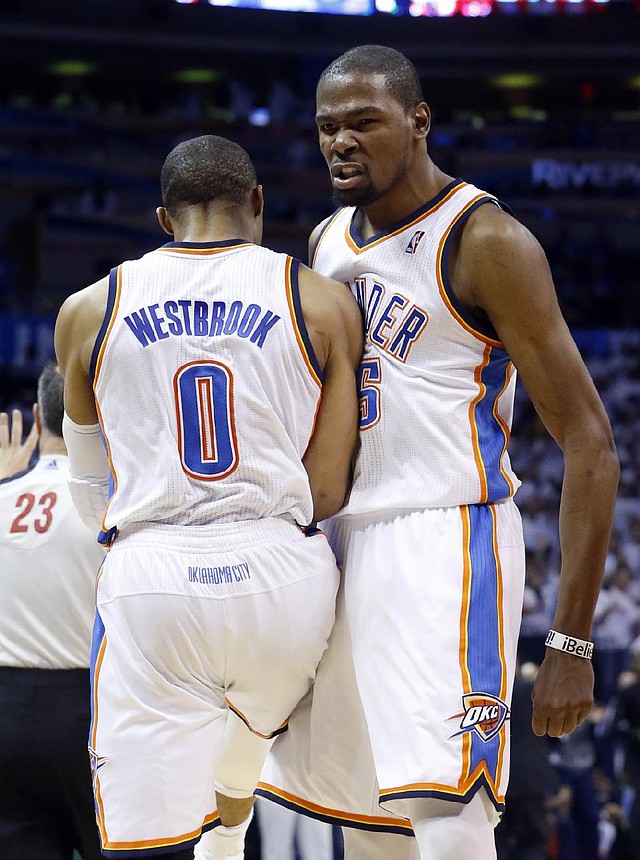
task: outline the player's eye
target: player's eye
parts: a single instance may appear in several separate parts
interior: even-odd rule
[[[319,126],[319,131],[326,135],[331,135],[335,134],[336,128],[335,124],[329,123],[321,123]]]

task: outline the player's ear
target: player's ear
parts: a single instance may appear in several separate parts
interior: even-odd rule
[[[413,120],[415,131],[419,137],[425,137],[429,134],[431,120],[429,107],[425,102],[421,102],[413,108]]]
[[[262,185],[257,185],[252,191],[252,201],[253,213],[255,218],[262,216],[264,208],[264,194]]]
[[[168,212],[165,207],[157,207],[156,212],[157,218],[160,225],[164,232],[171,236],[175,235],[174,234],[174,230],[172,224],[171,219]]]
[[[33,407],[33,411],[32,409],[34,421],[37,427],[38,435],[41,435],[42,431],[42,426],[40,414],[40,409],[38,404],[34,402]]]

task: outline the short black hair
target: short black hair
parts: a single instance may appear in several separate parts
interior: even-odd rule
[[[400,52],[392,48],[379,45],[363,45],[348,50],[332,62],[322,73],[318,82],[318,87],[329,79],[350,74],[383,75],[389,93],[408,111],[424,100],[422,88],[415,66]]]
[[[257,183],[255,169],[247,152],[239,145],[223,137],[212,135],[206,135],[184,141],[176,146],[166,158],[161,173],[162,203],[172,217],[178,217],[185,208],[192,205],[205,205],[215,200],[222,200],[235,205],[243,205]]]
[[[42,426],[55,436],[63,438],[62,425],[64,410],[64,382],[58,366],[55,362],[49,362],[43,369],[38,380],[37,391],[37,399]]]

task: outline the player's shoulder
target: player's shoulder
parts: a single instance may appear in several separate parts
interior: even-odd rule
[[[318,300],[328,305],[334,302],[340,304],[349,303],[355,301],[348,285],[328,277],[300,262],[298,276],[301,287],[309,291],[313,291],[318,296]]]
[[[309,238],[308,247],[308,257],[309,261],[313,261],[314,256],[320,242],[330,227],[346,209],[346,207],[340,207],[318,224],[312,231]],[[350,209],[348,211],[354,211]]]
[[[300,293],[305,317],[309,314],[323,320],[330,325],[339,325],[355,331],[362,329],[362,318],[360,309],[348,285],[325,276],[300,263],[299,275]]]
[[[539,244],[529,229],[510,212],[498,205],[496,201],[488,200],[486,204],[479,207],[470,214],[464,226],[461,239],[461,247],[467,253],[476,256],[500,258],[539,248]]]
[[[70,318],[88,316],[100,310],[104,311],[105,306],[108,294],[110,276],[106,276],[84,288],[68,296],[61,306],[59,314],[63,319]]]

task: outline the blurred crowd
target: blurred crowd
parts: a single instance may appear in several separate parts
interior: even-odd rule
[[[596,705],[589,719],[573,734],[554,741],[533,736],[530,727],[530,697],[534,676],[544,655],[544,641],[553,617],[559,579],[559,544],[557,518],[562,462],[559,449],[542,428],[522,390],[520,396],[518,425],[512,443],[512,458],[523,484],[516,497],[523,517],[527,555],[526,582],[519,650],[519,670],[512,710],[512,774],[507,811],[501,827],[501,860],[637,860],[640,856],[640,443],[638,428],[640,412],[640,332],[609,333],[606,350],[596,337],[583,344],[583,353],[611,418],[622,467],[619,495],[603,587],[596,608],[593,631]]]

